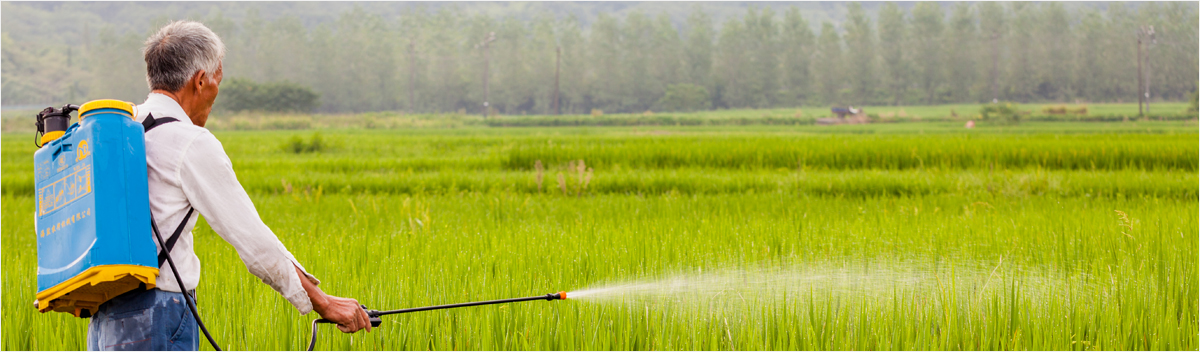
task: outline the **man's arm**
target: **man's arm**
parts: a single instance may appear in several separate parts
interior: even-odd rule
[[[248,195],[238,181],[231,164],[219,142],[209,133],[205,132],[196,137],[185,150],[180,170],[181,187],[192,206],[203,215],[216,233],[233,246],[249,271],[282,295],[303,314],[316,310],[322,317],[338,323],[343,331],[352,332],[364,328],[356,319],[360,313],[364,322],[369,321],[355,300],[326,295],[316,287],[319,281],[305,271],[269,228],[262,221]]]
[[[312,304],[313,309],[323,318],[334,322],[340,330],[346,333],[352,333],[365,328],[368,332],[372,331],[368,316],[355,299],[338,297],[325,294],[317,285],[310,281],[299,267],[294,267],[297,275]]]

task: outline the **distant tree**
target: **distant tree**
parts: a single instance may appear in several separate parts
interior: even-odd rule
[[[749,58],[746,52],[750,50],[750,44],[747,38],[747,30],[743,22],[736,19],[728,19],[721,28],[714,58],[714,70],[715,88],[717,92],[714,104],[724,108],[734,108],[748,106],[751,93],[747,90],[750,78]]]
[[[998,2],[981,2],[979,6],[981,39],[989,49],[980,51],[980,61],[984,66],[983,70],[985,74],[981,75],[984,79],[983,85],[988,86],[985,100],[996,101],[1001,98],[1002,62],[1002,55],[1006,52],[1008,19],[1002,4]]]
[[[678,32],[671,23],[669,16],[665,13],[660,13],[653,23],[653,34],[651,38],[651,75],[654,79],[655,97],[662,97],[668,85],[683,81],[682,76],[684,72],[683,43]]]
[[[117,35],[111,27],[104,27],[99,32],[96,45],[91,45],[91,71],[92,81],[88,90],[88,99],[116,99],[128,101],[143,101],[149,92],[146,76],[145,62],[141,55],[142,40],[149,34],[129,33],[122,35]]]
[[[1007,69],[1006,96],[1010,99],[1020,102],[1029,102],[1034,96],[1037,83],[1034,70],[1036,64],[1034,60],[1033,27],[1037,25],[1035,10],[1031,4],[1015,2],[1009,3],[1012,15],[1012,22],[1008,44],[1010,56]]]
[[[587,51],[585,37],[577,19],[573,15],[557,24],[559,30],[556,30],[562,50],[560,81],[560,95],[562,112],[575,113],[586,111],[587,107],[585,98],[588,90],[588,82],[584,80],[587,67]]]
[[[782,53],[782,88],[784,92],[781,103],[798,106],[805,104],[810,97],[812,84],[810,70],[812,52],[814,51],[814,35],[797,8],[791,6],[785,14],[780,39],[780,45]]]
[[[874,33],[871,27],[871,22],[858,2],[852,2],[847,5],[847,18],[845,26],[845,40],[847,48],[846,57],[846,79],[849,83],[852,93],[851,100],[856,104],[867,104],[874,103],[874,94],[878,81],[875,71],[876,59],[875,49],[876,47]]]
[[[972,97],[971,90],[976,78],[977,69],[974,54],[981,47],[977,45],[977,31],[971,5],[965,2],[960,2],[954,5],[949,23],[949,29],[945,33],[946,72],[945,72],[948,101],[957,102],[963,102],[970,101]]]
[[[589,40],[589,61],[592,98],[592,108],[606,109],[610,111],[620,106],[623,95],[625,70],[622,69],[622,39],[619,21],[614,17],[602,13],[597,17],[596,22],[592,24]]]
[[[621,51],[622,55],[621,68],[624,77],[619,94],[621,98],[615,111],[647,111],[655,101],[660,98],[665,86],[654,77],[651,70],[656,50],[654,46],[654,26],[647,16],[638,11],[634,11],[626,17],[621,36],[622,40]]]
[[[893,3],[889,2],[884,5],[879,14],[879,44],[880,54],[883,64],[884,76],[883,83],[887,88],[886,96],[891,104],[898,105],[906,94],[907,89],[910,85],[912,70],[911,62],[909,56],[911,52],[908,45],[909,41],[908,35],[909,31],[908,25],[903,11]]]
[[[829,104],[842,104],[841,90],[844,86],[841,66],[842,58],[841,38],[832,23],[824,22],[818,36],[817,49],[814,57],[812,70],[815,74],[818,90],[815,95],[820,97],[822,102]]]
[[[935,2],[919,2],[912,11],[912,24],[913,28],[912,37],[916,71],[916,77],[918,85],[925,95],[925,104],[935,104],[935,94],[942,80],[944,49],[941,42],[943,27],[943,12],[939,4]]]
[[[1039,4],[1035,16],[1034,37],[1037,39],[1030,43],[1036,49],[1032,51],[1033,62],[1039,63],[1030,68],[1035,72],[1033,98],[1047,99],[1059,101],[1065,101],[1072,98],[1070,73],[1074,62],[1071,57],[1070,39],[1072,35],[1072,29],[1066,11],[1060,3],[1047,2]]]
[[[542,52],[544,48],[535,48],[530,41],[528,30],[522,22],[510,17],[500,22],[495,31],[497,40],[491,43],[490,84],[490,104],[501,113],[516,114],[527,113],[534,107],[535,101],[534,93],[536,82],[548,85],[553,73],[552,70],[541,69],[534,72],[533,67],[548,68],[552,66],[552,53]]]
[[[712,73],[714,29],[711,17],[703,11],[699,4],[695,4],[686,22],[687,34],[684,49],[684,82],[703,87],[711,87],[712,81],[711,77]]]
[[[1071,73],[1073,80],[1074,94],[1090,100],[1101,100],[1105,95],[1103,84],[1103,80],[1093,73],[1102,71],[1102,57],[1099,43],[1103,43],[1106,29],[1103,17],[1098,11],[1089,9],[1082,12],[1080,21],[1073,35],[1075,64]]]

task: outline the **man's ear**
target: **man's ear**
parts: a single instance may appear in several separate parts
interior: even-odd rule
[[[208,84],[208,73],[204,70],[198,70],[193,76],[190,83],[194,88],[197,93],[201,91]]]

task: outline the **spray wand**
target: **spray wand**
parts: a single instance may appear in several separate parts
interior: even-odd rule
[[[382,311],[369,309],[364,305],[362,307],[367,313],[372,327],[378,327],[382,322],[380,316],[387,315],[454,308],[486,305],[541,300],[561,300],[567,298],[567,293],[565,291],[538,296],[473,302],[432,306],[403,309]],[[312,351],[315,345],[318,324],[325,323],[333,323],[325,319],[317,319],[313,321],[312,336],[308,347],[308,351]]]

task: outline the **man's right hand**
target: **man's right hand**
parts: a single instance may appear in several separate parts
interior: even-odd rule
[[[322,301],[319,305],[317,300],[313,300],[313,310],[317,312],[322,318],[333,322],[337,324],[338,329],[345,333],[353,333],[365,328],[369,333],[371,329],[369,318],[366,312],[355,299],[338,297],[324,294]]]
[[[296,272],[300,279],[302,285],[310,299],[314,310],[323,318],[337,324],[338,329],[345,333],[353,333],[363,329],[371,331],[370,319],[366,312],[355,299],[332,296],[326,294],[306,277],[300,269],[296,267]]]

